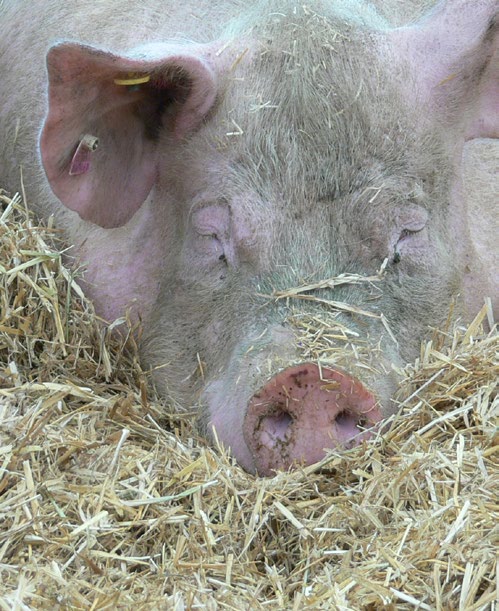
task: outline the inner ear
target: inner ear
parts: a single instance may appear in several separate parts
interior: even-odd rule
[[[144,133],[147,138],[154,141],[158,139],[163,123],[168,123],[171,129],[173,125],[174,108],[176,103],[180,103],[187,98],[187,90],[188,86],[186,83],[186,89],[169,88],[163,89],[149,85],[144,92],[144,97],[137,103],[135,111],[137,115],[141,120],[144,126]]]
[[[151,140],[157,141],[162,128],[174,133],[179,133],[176,129],[176,121],[182,114],[182,110],[185,106],[193,89],[193,81],[185,70],[176,69],[174,70],[161,70],[151,74],[148,83],[143,86],[139,100],[135,104],[134,111],[143,123],[145,136]]]

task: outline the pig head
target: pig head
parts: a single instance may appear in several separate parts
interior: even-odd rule
[[[199,406],[201,430],[228,446],[245,469],[262,475],[320,460],[330,448],[358,445],[381,419],[395,410],[396,368],[417,354],[422,337],[450,315],[472,315],[497,287],[474,258],[461,177],[461,161],[466,140],[497,137],[499,129],[498,3],[490,0],[442,2],[417,24],[393,29],[367,2],[310,2],[306,7],[283,0],[238,7],[240,15],[200,44],[183,39],[143,40],[126,50],[78,42],[58,42],[47,51],[48,103],[39,143],[46,179],[33,180],[75,245],[78,260],[86,265],[85,285],[101,314],[111,320],[128,308],[144,321],[143,356],[161,392],[180,407]]]

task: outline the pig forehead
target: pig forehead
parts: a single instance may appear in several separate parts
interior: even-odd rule
[[[244,10],[244,17],[240,16],[229,23],[225,33],[235,36],[251,33],[263,40],[276,40],[280,39],[294,45],[294,41],[301,36],[310,40],[329,43],[336,42],[339,36],[353,27],[383,31],[389,27],[389,23],[381,15],[371,3],[364,0],[311,0],[306,3],[299,3],[294,0],[258,0],[247,4]]]
[[[354,165],[365,166],[372,159],[384,160],[387,155],[393,157],[393,142],[399,141],[409,133],[415,133],[413,117],[400,98],[393,73],[385,69],[378,47],[383,37],[381,33],[373,36],[364,29],[341,22],[342,31],[325,19],[320,22],[322,32],[312,34],[306,27],[298,27],[295,20],[260,32],[255,49],[243,58],[235,74],[231,76],[220,103],[223,130],[218,135],[247,166],[256,165],[255,171],[269,177],[282,174],[284,163],[295,176],[318,176],[333,169],[339,178]],[[287,25],[298,29],[290,35]]]
[[[234,193],[247,192],[249,205],[254,208],[253,191],[263,200],[280,201],[293,208],[323,199],[330,200],[339,196],[351,196],[367,187],[377,187],[382,179],[386,189],[390,177],[412,175],[431,167],[432,145],[438,156],[438,137],[421,134],[416,115],[400,97],[397,84],[400,76],[392,57],[386,58],[383,24],[375,21],[366,23],[364,3],[346,1],[337,3],[310,2],[311,11],[293,2],[261,2],[253,12],[253,23],[245,26],[244,34],[234,42],[235,67],[226,74],[216,111],[187,154],[198,156],[199,180],[191,180],[189,185],[216,184],[230,201]]]
[[[328,92],[333,86],[343,88],[347,85],[353,85],[353,91],[357,93],[362,80],[373,81],[375,76],[374,67],[379,63],[381,68],[387,60],[383,56],[386,52],[386,29],[379,18],[374,18],[375,11],[364,2],[344,0],[340,2],[311,2],[306,6],[284,0],[283,2],[265,2],[255,3],[259,8],[249,12],[250,17],[241,32],[232,32],[233,40],[228,44],[229,48],[239,48],[243,53],[236,63],[242,72],[242,80],[250,81],[252,88],[258,80],[262,90],[278,92],[292,83],[295,87],[294,96],[309,96],[314,92],[308,88],[308,84],[325,85]],[[389,64],[392,72],[394,66]],[[235,74],[237,80],[241,75]]]

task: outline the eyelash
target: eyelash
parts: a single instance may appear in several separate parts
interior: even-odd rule
[[[422,230],[416,230],[404,229],[401,233],[397,242],[397,244],[406,237],[410,235],[413,235],[418,233]]]
[[[397,241],[395,245],[394,252],[392,259],[392,264],[396,264],[400,262],[402,258],[401,254],[398,250],[398,246],[403,240],[409,236],[419,234],[423,229],[412,230],[405,228],[401,232]]]
[[[212,233],[205,236],[202,236],[211,239],[216,240],[221,249],[222,249],[222,253],[218,256],[218,261],[224,263],[226,267],[229,267],[229,265],[222,241],[221,241],[216,233]]]

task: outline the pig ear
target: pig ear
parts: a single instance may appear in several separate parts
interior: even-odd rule
[[[418,101],[431,111],[435,111],[447,122],[460,127],[465,139],[482,137],[495,138],[499,137],[499,17],[496,0],[448,0],[439,3],[431,13],[414,26],[393,30],[394,46],[396,52],[405,54],[412,65],[418,91],[422,98]]]
[[[107,228],[122,226],[131,218],[147,197],[156,178],[157,146],[160,131],[167,130],[173,143],[186,136],[198,126],[213,105],[217,92],[215,74],[200,45],[195,48],[162,46],[154,51],[154,60],[124,58],[80,44],[63,43],[52,47],[47,56],[49,87],[49,109],[41,135],[40,146],[43,165],[53,192],[65,206],[77,212],[81,218]]]

